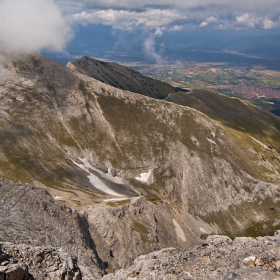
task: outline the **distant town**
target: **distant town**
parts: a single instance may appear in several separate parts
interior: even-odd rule
[[[205,89],[210,89],[232,97],[237,97],[252,102],[261,107],[271,111],[280,110],[280,72],[263,68],[261,66],[247,67],[242,67],[230,65],[223,63],[206,63],[184,62],[178,62],[180,63],[164,64],[144,64],[138,63],[136,64],[130,63],[126,65],[131,67],[145,75],[150,76],[181,88],[188,90],[200,88]]]
[[[265,87],[249,85],[231,85],[226,87],[233,93],[235,93],[241,95],[243,98],[248,99],[265,98],[272,99],[272,98],[276,99],[280,99],[280,90],[277,90],[269,87]]]

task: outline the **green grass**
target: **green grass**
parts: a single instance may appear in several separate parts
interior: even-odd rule
[[[163,96],[161,97],[163,98],[167,97],[169,93],[174,92],[176,92],[176,90],[168,84],[166,83],[164,83],[155,79],[149,78],[149,80],[160,92]]]
[[[133,224],[131,226],[131,230],[139,233],[142,241],[143,243],[147,243],[148,241],[147,234],[149,234],[149,232],[148,228],[144,225],[135,221],[133,221]]]
[[[128,204],[130,203],[130,199],[128,199],[126,200],[118,201],[114,202],[107,202],[106,204],[111,207],[117,207]]]
[[[208,223],[212,224],[216,224],[222,231],[226,235],[232,238],[239,236],[253,237],[262,236],[269,234],[271,234],[280,228],[280,226],[275,226],[274,223],[279,218],[280,206],[280,202],[277,203],[273,202],[271,198],[267,197],[265,200],[257,199],[251,203],[243,202],[239,205],[232,205],[226,210],[222,210],[215,212],[210,213],[204,216],[200,216],[201,219]],[[261,216],[262,220],[261,222],[257,220]],[[242,224],[243,228],[239,226]],[[254,214],[258,212],[258,215]]]
[[[156,204],[159,202],[162,202],[162,200],[154,196],[150,196],[152,197],[148,197],[147,200],[148,201],[153,203]]]

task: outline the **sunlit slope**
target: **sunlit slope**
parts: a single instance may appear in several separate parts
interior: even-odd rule
[[[69,62],[67,66],[72,69],[74,69],[82,73],[98,80],[104,83],[115,87],[123,90],[127,90],[147,96],[159,99],[162,99],[168,96],[169,93],[178,91],[177,89],[168,84],[155,79],[144,76],[138,72],[122,65],[112,62],[107,62],[101,61],[85,56],[80,59],[73,62]]]
[[[251,104],[236,98],[231,98],[215,92],[203,90],[194,90],[190,93],[180,93],[170,94],[165,100],[178,104],[196,109],[208,116],[220,124],[238,139],[249,144],[253,156],[247,157],[247,151],[244,151],[242,158],[244,162],[250,164],[253,176],[261,178],[271,178],[272,181],[274,176],[274,171],[280,172],[278,168],[274,169],[273,163],[279,163],[280,139],[280,118],[269,112]]]
[[[258,107],[237,98],[230,98],[224,95],[212,91],[202,90],[194,90],[189,93],[172,93],[165,99],[180,105],[188,106],[198,110],[212,118],[220,122],[224,125],[233,129],[259,137],[270,137],[268,140],[272,142],[279,148],[280,142],[280,138],[279,134],[280,128],[280,118]]]
[[[255,230],[255,225],[266,224],[269,230],[278,226],[280,206],[279,201],[279,155],[276,147],[278,142],[277,119],[268,133],[264,128],[272,125],[268,116],[268,123],[264,113],[261,126],[251,127],[251,121],[246,124],[247,132],[229,125],[231,118],[222,116],[222,112],[214,118],[194,109],[115,88],[37,55],[33,55],[15,59],[10,59],[6,64],[0,83],[0,144],[0,176],[18,182],[27,182],[46,187],[63,200],[81,209],[87,205],[100,202],[107,198],[121,197],[126,198],[142,195],[148,200],[160,205],[171,205],[167,216],[171,218],[174,210],[183,220],[181,226],[187,228],[189,215],[199,223],[194,228],[199,232],[201,219],[211,225],[213,232],[226,232],[230,234],[239,234],[248,230]],[[235,100],[225,113],[233,116],[242,115],[250,120],[255,117],[251,108]],[[100,181],[119,196],[111,194],[100,188]],[[135,178],[147,173],[150,175],[142,182]],[[224,103],[224,96],[216,95],[217,102]],[[216,113],[209,97],[209,110]],[[207,109],[207,100],[197,102]],[[244,109],[240,114],[240,105]]]

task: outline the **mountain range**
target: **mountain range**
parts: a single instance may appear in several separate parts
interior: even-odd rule
[[[232,238],[239,236],[254,236],[270,234],[280,228],[279,214],[280,210],[280,118],[251,104],[210,91],[202,90],[182,92],[178,89],[117,64],[100,61],[87,57],[69,63],[66,67],[37,54],[23,55],[7,55],[0,71],[0,176],[2,180],[0,186],[1,221],[0,242],[7,242],[59,248],[68,254],[76,256],[77,267],[67,263],[65,273],[88,279],[100,279],[102,274],[129,267],[138,256],[169,247],[189,248],[203,243],[208,235],[225,234]],[[83,250],[92,255],[91,259],[94,265],[82,260]],[[54,240],[48,235],[48,231],[57,236]],[[56,232],[60,224],[64,230]],[[39,272],[34,268],[33,276]]]

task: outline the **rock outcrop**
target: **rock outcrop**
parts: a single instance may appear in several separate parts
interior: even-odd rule
[[[46,190],[37,188],[26,184],[15,184],[6,180],[0,179],[0,223],[1,263],[3,273],[8,274],[12,268],[16,271],[22,271],[26,265],[29,269],[28,272],[32,274],[36,279],[41,279],[42,275],[49,275],[50,279],[57,279],[66,275],[74,275],[78,280],[81,274],[84,279],[100,279],[102,275],[102,262],[99,258],[95,249],[95,245],[89,232],[87,222],[85,218],[69,207],[55,201]]]
[[[139,197],[124,201],[112,201],[96,206],[88,207],[86,211],[86,216],[88,219],[89,229],[96,244],[96,248],[101,258],[109,264],[108,272],[121,268],[125,268],[131,265],[134,259],[140,255],[148,253],[162,248],[174,246],[179,247],[191,247],[201,243],[201,238],[207,233],[213,233],[213,228],[200,220],[194,218],[189,214],[183,219],[181,214],[174,208],[169,203],[155,199],[151,200],[146,200],[144,196]]]
[[[106,275],[101,279],[108,280],[145,279],[170,280],[177,279],[192,280],[247,280],[251,279],[260,280],[273,280],[280,279],[280,231],[277,231],[274,236],[258,237],[258,238],[236,237],[233,242],[228,236],[208,236],[203,245],[198,246],[191,249],[181,249],[169,248],[138,257],[132,266],[125,270],[123,269],[118,271],[113,274]]]
[[[0,279],[26,280],[39,279],[48,279],[79,280],[87,278],[77,265],[77,258],[70,255],[62,249],[60,248],[34,246],[23,244],[14,244],[5,242],[0,244]],[[93,279],[92,276],[89,278]]]

